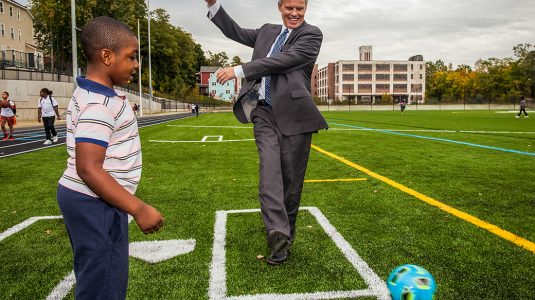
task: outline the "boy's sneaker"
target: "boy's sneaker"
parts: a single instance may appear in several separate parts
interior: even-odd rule
[[[10,136],[9,139],[10,141],[14,141],[15,140],[13,136]]]
[[[56,135],[57,136],[53,136],[52,139],[53,142],[56,143],[58,142],[58,136]]]
[[[529,118],[529,116],[525,116],[525,118]]]
[[[515,116],[515,118],[521,118],[519,116]]]
[[[7,141],[8,140],[8,136],[6,134],[2,140],[3,141]]]
[[[52,143],[52,141],[51,140],[47,140],[42,144],[47,145],[51,145]]]

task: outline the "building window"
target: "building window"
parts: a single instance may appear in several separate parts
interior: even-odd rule
[[[371,92],[372,90],[372,85],[370,84],[360,84],[359,83],[358,88],[359,93],[366,92]]]
[[[388,84],[377,84],[376,87],[376,92],[389,92],[390,88],[390,85]]]
[[[343,93],[353,93],[354,91],[354,85],[352,84],[343,84]]]
[[[423,68],[423,65],[420,65],[420,70],[424,69]]]
[[[359,70],[370,71],[372,70],[372,65],[370,64],[359,64]]]
[[[17,9],[17,19],[20,20],[20,9]]]
[[[1,36],[5,36],[5,29],[4,24],[0,24],[0,32]]]
[[[343,64],[342,66],[342,70],[345,71],[354,71],[354,65],[352,64]]]
[[[420,79],[423,79],[423,74],[420,74]]]
[[[11,18],[13,18],[13,8],[11,5],[9,8],[9,13]]]
[[[230,94],[232,92],[230,90],[226,90],[226,94]]]
[[[414,66],[415,65],[411,64],[411,70],[414,70]]]
[[[414,74],[411,74],[411,79],[414,79]]]
[[[367,80],[371,81],[372,79],[372,74],[358,74],[358,79],[361,80]]]
[[[0,1],[0,13],[3,14],[4,12],[4,8],[3,3],[4,2]]]
[[[11,32],[10,30],[11,34],[11,39],[15,39],[15,30],[12,26],[11,28]]]
[[[394,81],[406,81],[407,79],[407,74],[394,74]]]
[[[389,71],[390,69],[390,65],[388,64],[377,64],[376,66],[376,70],[379,71]]]
[[[212,86],[216,86],[216,82],[212,82]]]
[[[376,74],[376,80],[381,81],[389,81],[390,79],[390,74]]]
[[[408,66],[405,64],[394,64],[394,71],[406,71],[408,70]]]
[[[22,33],[20,29],[18,31],[18,36],[20,42],[22,38]]]
[[[354,81],[354,74],[344,74],[342,75],[343,77],[343,81]]]
[[[407,90],[407,85],[405,84],[394,84],[394,92],[406,92]]]

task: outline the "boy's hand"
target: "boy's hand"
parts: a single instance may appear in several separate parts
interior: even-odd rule
[[[161,214],[153,207],[149,205],[144,203],[141,207],[133,216],[138,226],[145,234],[149,234],[157,231],[164,225],[164,220]]]

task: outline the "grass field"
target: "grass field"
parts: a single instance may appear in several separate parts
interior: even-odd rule
[[[489,111],[453,112],[409,111],[402,116],[397,112],[340,112],[324,113],[332,129],[315,135],[306,180],[363,179],[358,181],[305,182],[301,206],[318,208],[330,223],[383,282],[397,265],[409,263],[423,266],[433,274],[439,284],[435,299],[535,299],[535,179],[535,121]],[[134,258],[130,259],[129,299],[208,299],[214,239],[216,212],[260,208],[257,197],[258,157],[251,129],[235,120],[231,114],[221,112],[140,129],[143,151],[143,176],[137,195],[162,211],[167,225],[157,234],[145,236],[131,222],[130,242],[195,239],[196,245],[193,252],[153,264]],[[325,292],[367,289],[367,284],[310,212],[303,210],[298,221],[297,239],[287,263],[279,267],[270,267],[256,257],[267,253],[259,212],[229,214],[226,225],[225,266],[227,296]],[[61,219],[40,221],[0,241],[0,299],[44,299],[72,270],[72,256],[69,241]],[[0,214],[0,233],[34,216],[60,216],[54,190],[66,164],[66,153],[64,146],[2,159],[3,181]],[[207,135],[209,141],[239,140],[235,142],[187,143],[172,143],[168,141],[201,141]],[[472,217],[479,218],[471,223],[466,220]],[[491,231],[483,228],[495,225]],[[71,291],[66,298],[74,298]]]

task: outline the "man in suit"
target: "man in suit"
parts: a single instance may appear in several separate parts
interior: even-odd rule
[[[296,221],[310,149],[312,133],[329,127],[314,103],[311,94],[311,74],[320,49],[323,37],[319,28],[308,24],[304,21],[308,0],[278,0],[278,8],[282,18],[282,25],[266,24],[258,29],[243,29],[229,16],[217,0],[206,0],[209,11],[208,16],[226,37],[254,49],[251,62],[245,63],[239,66],[221,69],[217,74],[218,82],[222,84],[230,80],[245,78],[245,83],[242,88],[233,109],[237,119],[243,123],[252,122],[254,126],[254,134],[260,158],[260,168],[259,197],[261,204],[262,217],[266,228],[267,240],[270,253],[265,260],[272,265],[278,265],[286,261],[289,249],[294,240]]]

